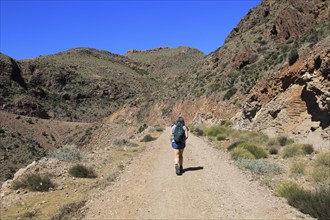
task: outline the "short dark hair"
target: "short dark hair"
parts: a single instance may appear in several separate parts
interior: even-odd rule
[[[186,125],[185,124],[184,118],[180,116],[179,118],[178,116],[177,123],[181,123],[182,125]]]

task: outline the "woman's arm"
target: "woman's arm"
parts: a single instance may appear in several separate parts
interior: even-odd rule
[[[187,141],[188,138],[188,132],[189,130],[187,126],[186,128],[185,134],[186,138]]]

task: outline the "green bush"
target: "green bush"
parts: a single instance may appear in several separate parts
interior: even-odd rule
[[[228,137],[227,136],[226,134],[221,134],[217,135],[217,140],[220,141],[224,140]]]
[[[55,158],[59,160],[66,161],[77,161],[81,159],[82,158],[80,150],[74,145],[64,145],[63,147],[56,150],[50,153],[49,157]]]
[[[141,141],[144,142],[148,142],[153,141],[156,139],[154,138],[149,134],[148,134],[146,135],[145,135]]]
[[[256,159],[265,158],[267,157],[267,152],[262,147],[254,145],[255,144],[243,144],[242,147],[246,149],[254,155]]]
[[[302,160],[294,160],[290,165],[290,170],[291,174],[296,175],[304,175],[306,170],[306,161]]]
[[[37,191],[44,192],[49,190],[49,188],[53,188],[54,186],[48,175],[32,174],[28,174],[20,179],[13,182],[13,188],[16,189],[22,188],[26,188],[32,191]]]
[[[300,190],[294,191],[288,194],[287,200],[290,205],[297,208],[298,209],[302,212],[310,215],[318,219],[323,220],[330,219],[330,211],[329,207],[330,201],[330,189],[328,186],[327,188],[323,188],[315,191],[310,191]]]
[[[288,198],[291,193],[303,191],[303,188],[296,183],[294,182],[288,181],[290,182],[284,182],[276,186],[275,191],[275,195],[279,196],[280,197]]]
[[[252,153],[245,149],[241,148],[236,148],[234,149],[230,152],[231,156],[232,159],[237,160],[240,158],[251,159],[251,160],[256,158],[255,157]]]
[[[233,122],[229,120],[224,120],[226,121],[222,121],[221,124],[221,125],[225,127],[229,127],[229,126],[233,125]]]
[[[279,142],[277,141],[279,140],[272,138],[274,139],[270,139],[267,143],[268,148],[269,147],[280,146]]]
[[[227,128],[222,126],[214,126],[212,127],[211,127],[207,129],[206,128],[205,134],[206,136],[211,137],[215,137],[220,134],[225,134],[227,132]]]
[[[277,139],[278,143],[279,141],[280,146],[283,146],[288,145],[293,143],[295,142],[291,139],[285,136],[279,136]]]
[[[330,167],[329,167],[322,165],[318,165],[314,166],[312,171],[311,176],[314,182],[321,184],[330,184]]]
[[[303,155],[304,153],[303,149],[302,149],[301,145],[297,144],[293,144],[291,145],[285,146],[282,151],[282,157],[284,158],[295,157],[293,156]]]
[[[316,162],[318,165],[322,165],[326,166],[330,168],[330,152],[326,152],[324,153],[320,153],[317,157]]]
[[[304,152],[306,153],[304,154],[310,154],[314,152],[314,150],[313,145],[309,144],[304,144],[302,147]]]
[[[92,168],[88,168],[83,165],[79,164],[72,166],[68,171],[71,176],[81,178],[96,178],[96,175],[93,169]]]
[[[235,142],[231,144],[227,147],[227,150],[230,151],[232,150],[241,144],[245,142],[242,141],[239,141]]]
[[[204,132],[201,128],[197,127],[198,128],[194,128],[192,131],[192,133],[198,136],[203,136],[204,134]]]
[[[298,60],[299,56],[298,52],[296,48],[295,48],[291,50],[288,56],[288,61],[290,66],[292,65]]]
[[[155,126],[155,130],[158,132],[162,132],[166,129],[162,126],[160,125],[156,125],[158,126]]]
[[[240,167],[243,167],[250,170],[255,173],[258,174],[264,175],[265,174],[280,174],[283,172],[283,168],[279,165],[276,163],[268,161],[267,159],[253,160],[242,158],[241,158],[235,161],[235,163]]]
[[[236,91],[237,93],[237,88],[233,87],[229,88],[231,89],[228,89],[223,98],[223,100],[229,100],[234,94],[235,96]]]

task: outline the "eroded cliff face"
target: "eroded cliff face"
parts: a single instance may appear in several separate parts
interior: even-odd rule
[[[303,139],[307,142],[324,149],[330,148],[330,36],[310,48],[308,47],[302,50],[300,57],[294,65],[290,66],[286,65],[283,68],[262,80],[252,90],[242,111],[242,119],[237,127],[253,129],[265,132],[272,135],[279,134],[285,134],[293,136],[297,139]]]

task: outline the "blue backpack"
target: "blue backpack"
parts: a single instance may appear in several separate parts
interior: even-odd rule
[[[185,139],[185,131],[182,124],[181,123],[177,123],[173,133],[174,141],[177,143],[184,143]]]

